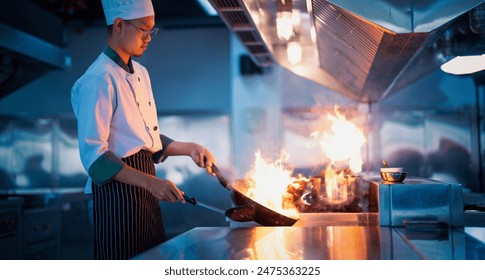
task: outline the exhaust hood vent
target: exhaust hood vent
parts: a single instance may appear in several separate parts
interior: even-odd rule
[[[65,70],[70,68],[71,62],[70,57],[64,49],[60,47],[63,41],[63,32],[62,21],[52,14],[27,1],[10,1],[8,9],[0,9],[0,99],[26,84],[41,76],[47,72],[53,70]]]
[[[238,0],[211,0],[212,5],[215,7],[219,15],[224,22],[238,37],[240,41],[244,44],[253,60],[258,66],[263,67],[271,66],[274,63],[273,58],[267,46],[264,42],[261,36],[262,35],[257,29],[252,17],[249,13],[249,11],[242,1]]]
[[[481,4],[485,1],[469,0],[458,1],[446,0],[416,1],[402,0],[382,0],[366,1],[365,5],[359,0],[242,0],[224,1],[210,0],[228,26],[236,33],[253,57],[255,63],[261,65],[252,49],[256,41],[265,45],[257,47],[270,53],[265,56],[265,66],[274,61],[297,74],[314,81],[334,91],[360,102],[377,102],[394,93],[435,69],[454,56],[464,52],[483,52],[485,39],[485,9]],[[278,37],[279,27],[276,22],[283,12],[289,13],[293,26],[289,29],[292,35],[288,38]],[[244,30],[250,31],[255,40],[244,41],[241,35],[241,25],[229,17],[229,13],[239,13],[238,18],[244,18]],[[301,53],[301,60],[290,59],[288,50],[290,45],[298,48]]]
[[[408,33],[400,34],[392,33],[378,26],[365,21],[343,10],[323,1],[314,1],[314,20],[317,37],[316,41],[320,67],[328,70],[329,74],[339,81],[340,87],[336,88],[342,93],[359,101],[366,102],[378,100],[380,96],[390,85],[407,63],[422,45],[429,35],[425,33]]]

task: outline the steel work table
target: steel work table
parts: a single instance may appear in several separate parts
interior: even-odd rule
[[[331,260],[354,259],[385,260],[396,259],[400,260],[409,259],[435,259],[442,260],[485,259],[485,243],[464,232],[463,228],[448,228],[437,231],[416,231],[412,232],[403,228],[381,227],[377,225],[364,226],[356,225],[345,226],[279,227],[203,227],[195,228],[142,253],[134,258],[140,260],[240,260],[248,259],[267,260]],[[484,235],[485,228],[475,228],[480,234]]]

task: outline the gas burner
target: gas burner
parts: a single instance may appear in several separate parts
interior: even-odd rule
[[[313,176],[308,182],[302,181],[298,182],[301,188],[288,187],[287,192],[293,196],[293,203],[300,213],[316,213],[339,212],[357,213],[368,212],[368,182],[362,180],[357,176],[349,176],[346,179],[346,184],[340,185],[338,190],[327,191],[325,183],[325,177],[321,176]]]

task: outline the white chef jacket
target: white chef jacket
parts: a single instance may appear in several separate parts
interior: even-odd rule
[[[154,152],[161,151],[162,143],[160,139],[157,112],[149,76],[145,67],[135,61],[131,61],[134,72],[130,73],[121,67],[111,58],[106,54],[117,54],[107,46],[104,52],[94,61],[84,74],[75,83],[71,92],[71,100],[73,109],[78,122],[78,135],[80,155],[83,166],[88,173],[92,164],[102,156],[112,153],[118,158],[126,157],[134,154],[142,149]],[[91,175],[85,187],[85,193],[91,193]]]

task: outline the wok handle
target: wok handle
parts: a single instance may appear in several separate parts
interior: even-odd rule
[[[189,204],[196,205],[197,203],[197,201],[195,197],[191,197],[184,195],[183,196],[186,202],[191,203]]]
[[[193,205],[197,205],[205,208],[219,213],[223,215],[226,215],[225,211],[223,210],[212,206],[198,201],[197,200],[195,197],[191,197],[184,195],[183,196],[185,200],[185,201]]]
[[[217,166],[213,163],[212,164],[212,171],[215,173],[216,177],[221,185],[225,188],[230,191],[227,180],[225,179],[220,171]],[[207,163],[207,159],[208,158],[204,157],[204,162]]]
[[[228,187],[228,183],[226,179],[222,176],[222,174],[218,168],[215,164],[212,164],[212,169],[214,173],[215,173],[218,180],[221,185],[225,188],[229,190],[231,190]]]

